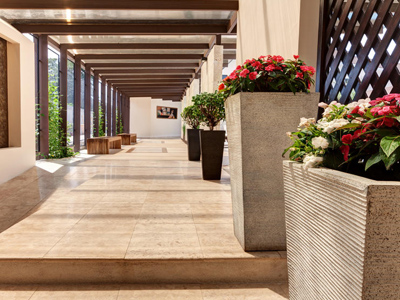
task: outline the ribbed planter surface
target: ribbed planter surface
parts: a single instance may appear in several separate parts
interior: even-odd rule
[[[301,164],[285,161],[283,165],[284,169],[285,198],[290,300],[332,299],[355,300],[400,300],[400,182],[380,182],[333,170],[323,168],[304,170]]]
[[[306,94],[280,93],[240,93],[228,98],[226,102],[226,114],[233,209],[235,234],[243,248],[247,251],[278,250],[286,250],[286,244],[282,165],[282,151],[291,144],[291,140],[286,136],[286,132],[296,130],[301,117],[316,118],[318,109],[319,93]]]

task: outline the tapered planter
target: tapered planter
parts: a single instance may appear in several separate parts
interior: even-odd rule
[[[225,131],[207,131],[203,130],[205,131],[200,131],[201,141],[201,149],[202,171],[202,175],[204,180],[220,180],[221,176],[223,156],[225,137]]]
[[[280,250],[286,250],[282,164],[282,150],[290,145],[291,140],[287,137],[286,132],[293,131],[297,129],[301,117],[316,118],[318,109],[319,93],[308,94],[278,93],[240,93],[228,98],[226,102],[226,115],[229,151],[229,155],[235,235],[245,251]]]
[[[304,170],[300,163],[284,161],[284,177],[287,235],[287,248],[290,300],[329,299],[364,300],[393,299],[400,299],[400,182],[376,181],[333,170],[321,168]]]
[[[188,140],[188,157],[189,161],[200,161],[201,154],[200,143],[200,131],[202,130],[196,129],[189,129],[187,130]]]

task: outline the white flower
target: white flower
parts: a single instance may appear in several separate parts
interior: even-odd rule
[[[312,140],[312,145],[313,145],[315,149],[322,148],[320,149],[324,149],[328,148],[329,144],[328,140],[326,138],[322,137],[314,137]]]
[[[286,135],[290,138],[292,138],[292,133],[290,132],[286,132]]]
[[[323,129],[323,132],[325,132],[329,134],[333,132],[336,129],[346,125],[350,122],[344,119],[335,119],[329,122],[328,121],[322,120],[317,124],[318,128]]]
[[[307,155],[303,160],[304,168],[306,169],[315,167],[322,163],[323,159],[322,157],[318,157],[311,155]]]
[[[299,125],[297,126],[302,127],[308,127],[312,124],[315,124],[316,122],[315,118],[301,118],[300,121]]]
[[[321,102],[318,104],[318,107],[322,107],[320,108],[326,109],[329,105],[327,103]]]

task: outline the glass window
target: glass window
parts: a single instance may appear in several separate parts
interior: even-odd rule
[[[84,133],[85,133],[84,114],[84,103],[85,97],[84,93],[85,83],[85,72],[82,68],[81,70],[81,109],[80,118],[81,116],[80,122],[81,126],[80,127],[80,144],[81,146],[85,146],[85,137]]]
[[[94,135],[94,76],[90,76],[90,92],[91,102],[90,119],[91,119],[90,121],[92,125],[91,127],[91,131],[90,136],[93,137]]]
[[[68,127],[67,132],[68,142],[69,146],[74,144],[73,135],[74,113],[74,92],[75,88],[74,73],[74,68],[75,64],[72,61],[68,60],[67,67],[67,117]]]

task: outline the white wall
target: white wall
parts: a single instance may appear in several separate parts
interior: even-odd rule
[[[0,184],[24,172],[35,165],[35,82],[34,59],[34,46],[32,42],[11,26],[0,19],[0,37],[8,41],[8,91],[9,113],[9,138],[10,148],[0,148]]]
[[[130,132],[137,134],[139,138],[180,138],[182,130],[181,125],[181,103],[179,102],[165,101],[161,99],[143,98],[130,98]],[[156,106],[162,106],[178,108],[178,119],[157,119],[156,110]]]

